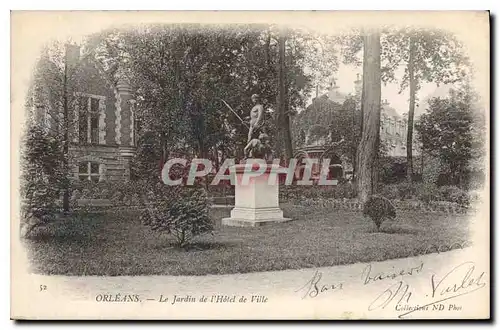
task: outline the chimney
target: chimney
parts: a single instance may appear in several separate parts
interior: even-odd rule
[[[333,79],[333,86],[335,89],[339,88],[337,85],[336,80],[337,79]]]

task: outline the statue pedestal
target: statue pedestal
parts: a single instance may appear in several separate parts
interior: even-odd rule
[[[283,212],[279,206],[279,185],[278,174],[273,182],[269,182],[269,175],[277,170],[280,166],[276,165],[268,164],[265,173],[255,177],[251,177],[248,182],[242,182],[243,175],[246,170],[248,174],[251,169],[253,164],[238,164],[231,168],[231,173],[236,174],[235,197],[235,206],[231,212],[231,217],[222,219],[222,225],[243,227],[244,226],[259,226],[270,223],[290,221],[292,219],[283,217]]]

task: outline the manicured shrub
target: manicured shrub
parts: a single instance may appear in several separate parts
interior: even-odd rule
[[[379,179],[381,183],[388,184],[395,184],[399,182],[403,182],[406,178],[407,164],[406,157],[382,157],[379,161]]]
[[[140,206],[140,195],[151,187],[151,180],[138,180],[136,181],[104,181],[96,183],[88,181],[74,181],[71,186],[72,192],[75,199],[109,199],[114,206]]]
[[[213,223],[209,216],[209,203],[205,191],[199,188],[190,188],[175,186],[173,188],[160,183],[142,196],[145,208],[141,215],[141,219],[144,225],[150,226],[152,230],[165,233],[175,240],[175,244],[179,247],[184,247],[192,241],[195,237],[205,233],[213,232]],[[163,198],[168,194],[170,198]]]
[[[416,194],[418,199],[423,202],[427,204],[431,202],[440,200],[440,193],[438,188],[436,184],[430,183],[422,183],[420,184],[416,184]]]
[[[394,219],[396,216],[396,210],[394,206],[389,199],[379,195],[371,195],[365,203],[363,207],[363,215],[370,218],[375,224],[378,230],[380,230],[380,227],[383,222],[388,219]]]
[[[399,196],[401,200],[409,199],[413,199],[416,195],[416,188],[415,184],[407,182],[403,182],[398,184],[398,188]]]
[[[354,184],[347,182],[346,183],[340,184],[336,186],[335,185],[333,189],[335,198],[338,199],[351,199],[356,197],[356,190]]]
[[[469,206],[470,202],[470,197],[467,191],[465,191],[457,187],[454,187],[457,189],[452,189],[449,193],[449,201],[456,203],[462,206]]]
[[[429,155],[425,155],[425,164],[423,168],[423,171],[422,176],[423,182],[429,183],[436,184],[438,180],[438,178],[442,170],[441,169],[441,163],[440,158]]]
[[[455,186],[443,186],[439,188],[440,196],[442,200],[456,203],[462,206],[468,206],[470,202],[469,193]]]
[[[280,186],[280,200],[285,201],[293,201],[305,199],[319,200],[320,199],[337,199],[341,200],[346,199],[352,199],[356,197],[356,192],[355,187],[352,183],[347,182],[333,186],[322,186],[314,185],[308,186],[290,185],[288,186],[284,185]]]

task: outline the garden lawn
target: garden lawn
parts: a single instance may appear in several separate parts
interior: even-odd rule
[[[226,227],[220,225],[220,218],[229,216],[229,209],[211,209],[211,215],[215,223],[215,233],[199,237],[188,249],[173,248],[167,236],[152,231],[141,224],[136,212],[125,212],[87,215],[82,217],[75,217],[54,223],[38,232],[33,238],[25,240],[34,273],[72,275],[193,275],[239,273],[329,266],[361,262],[367,262],[412,256],[457,248],[468,239],[468,216],[413,213],[400,213],[395,223],[386,223],[381,226],[387,232],[376,232],[374,224],[359,213],[333,209],[328,207],[303,207],[284,204],[285,216],[291,217],[295,221],[267,225],[262,227]]]

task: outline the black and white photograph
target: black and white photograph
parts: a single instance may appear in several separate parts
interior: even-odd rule
[[[369,320],[490,319],[490,19],[488,11],[283,11],[279,12],[11,11],[11,318],[17,320],[242,320]]]

